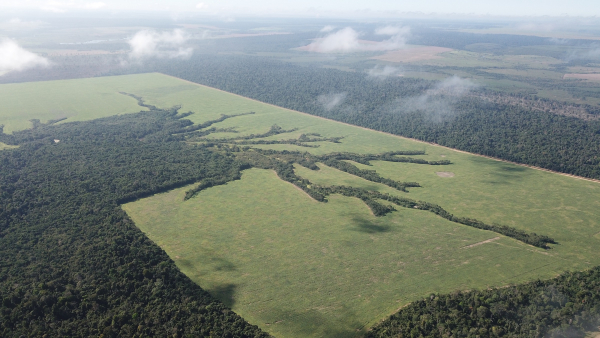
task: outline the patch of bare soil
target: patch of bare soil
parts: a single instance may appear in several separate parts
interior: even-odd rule
[[[456,175],[452,172],[436,172],[436,174],[440,177],[453,177]]]
[[[491,239],[490,239],[476,243],[463,247],[464,248],[470,248],[495,241],[501,238],[502,237],[496,237]]]
[[[452,51],[452,49],[448,48],[432,46],[418,46],[414,47],[410,47],[405,49],[391,51],[379,56],[372,57],[372,59],[376,59],[384,61],[393,62],[413,62],[423,60],[436,59],[441,57],[438,54]]]

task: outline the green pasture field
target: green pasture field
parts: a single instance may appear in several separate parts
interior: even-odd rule
[[[127,88],[133,85],[137,88],[145,86],[139,80],[131,77],[118,77],[91,78],[85,79],[6,84],[0,85],[0,104],[2,108],[0,115],[0,125],[4,125],[4,132],[8,133],[32,127],[30,119],[38,119],[44,123],[51,120],[67,117],[67,121],[87,120],[119,114],[135,112],[142,110],[133,99],[117,93],[123,88]]]
[[[3,143],[1,141],[0,144],[0,150],[15,148],[15,146],[11,146]]]
[[[582,270],[600,264],[600,183],[588,181],[514,165],[294,112],[160,74],[141,74],[127,76],[20,84],[39,99],[38,107],[56,107],[62,104],[58,98],[86,97],[92,102],[111,101],[115,110],[94,110],[84,103],[78,108],[73,102],[73,116],[66,121],[140,111],[134,99],[117,93],[122,91],[141,96],[159,108],[181,104],[181,112],[194,111],[190,118],[197,123],[217,118],[222,114],[257,113],[228,119],[214,126],[236,128],[241,134],[212,134],[211,137],[227,137],[266,132],[274,123],[285,129],[298,128],[295,132],[269,137],[273,139],[288,139],[304,133],[318,133],[326,137],[343,136],[341,143],[320,142],[320,148],[305,148],[289,145],[263,145],[262,148],[309,151],[317,155],[346,150],[359,153],[378,153],[395,150],[425,150],[427,160],[449,159],[453,165],[439,166],[374,161],[372,166],[354,165],[375,170],[383,176],[394,180],[419,182],[422,186],[404,193],[322,165],[318,172],[297,166],[296,173],[318,184],[342,184],[371,189],[438,204],[458,216],[476,218],[487,223],[495,222],[553,237],[559,243],[548,250],[542,250],[501,235],[450,222],[426,211],[396,207],[399,211],[376,218],[361,200],[333,194],[327,203],[319,203],[291,184],[280,180],[272,170],[247,169],[240,180],[208,189],[184,203],[185,187],[127,204],[123,207],[143,232],[166,251],[184,273],[251,323],[278,337],[346,337],[360,334],[407,303],[431,293],[492,287],[551,277],[568,270]],[[43,119],[50,113],[41,109],[24,118],[8,109],[0,113],[26,125],[31,118]],[[58,85],[72,89],[70,95],[39,96],[34,89],[42,91]],[[10,96],[0,96],[2,106],[23,109],[29,102],[11,103]],[[453,172],[454,177],[439,177],[436,172]],[[0,94],[9,85],[0,85]]]

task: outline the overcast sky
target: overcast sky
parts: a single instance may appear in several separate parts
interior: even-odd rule
[[[144,10],[178,12],[194,12],[217,15],[278,15],[324,16],[349,14],[353,16],[373,16],[377,14],[372,12],[395,12],[400,13],[415,12],[445,14],[466,14],[504,16],[593,16],[600,17],[600,5],[597,0],[511,0],[493,1],[471,0],[423,0],[419,1],[409,0],[270,0],[171,0],[167,1],[139,0],[12,0],[0,0],[0,10],[33,9],[57,13],[64,13],[78,11],[115,11]]]

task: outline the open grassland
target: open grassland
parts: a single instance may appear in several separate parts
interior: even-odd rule
[[[360,332],[408,302],[431,292],[450,292],[454,290],[498,286],[554,276],[562,271],[584,269],[600,263],[600,256],[596,251],[600,229],[600,184],[522,167],[296,113],[204,87],[169,90],[163,81],[161,91],[136,92],[158,106],[183,105],[182,111],[192,110],[199,113],[191,116],[197,122],[216,118],[219,113],[231,114],[252,111],[257,113],[219,122],[218,127],[235,127],[241,134],[264,133],[275,123],[285,129],[300,128],[295,132],[272,136],[267,139],[288,139],[304,133],[318,133],[327,137],[344,136],[340,144],[323,142],[319,148],[302,148],[290,145],[263,145],[262,148],[298,150],[321,154],[342,151],[373,153],[396,150],[426,150],[426,160],[447,159],[455,163],[447,167],[426,166],[406,163],[373,162],[372,167],[355,164],[362,168],[374,169],[383,176],[397,180],[420,182],[423,188],[411,188],[408,194],[323,166],[320,172],[297,167],[298,174],[320,184],[346,184],[437,203],[457,215],[504,224],[550,236],[560,243],[545,251],[496,234],[455,224],[423,211],[403,209],[381,218],[374,217],[363,203],[356,199],[338,196],[325,203],[316,202],[290,184],[279,180],[272,171],[253,169],[245,172],[241,180],[203,191],[193,199],[183,202],[185,188],[132,203],[124,206],[140,228],[161,245],[185,272],[200,285],[225,301],[251,322],[278,336],[344,336]],[[438,171],[451,171],[455,177],[439,177]]]
[[[2,109],[0,116],[0,125],[4,125],[4,132],[7,133],[32,127],[30,119],[39,119],[43,124],[49,120],[61,119],[66,117],[66,121],[88,120],[113,115],[141,111],[135,101],[118,93],[119,88],[128,88],[133,85],[137,88],[145,86],[133,77],[114,77],[81,79],[76,81],[70,80],[8,84],[0,85],[0,105]]]
[[[391,62],[413,62],[417,61],[435,59],[440,58],[439,54],[452,51],[453,50],[449,48],[430,46],[418,46],[407,46],[406,48],[398,50],[388,52],[382,55],[371,57],[374,59]]]
[[[332,195],[327,203],[319,203],[292,185],[279,179],[272,170],[247,169],[240,180],[208,189],[184,202],[186,187],[127,204],[123,207],[145,233],[165,250],[183,272],[252,323],[279,337],[334,336],[345,337],[359,334],[403,305],[430,293],[498,286],[554,276],[565,270],[579,270],[600,264],[600,184],[492,160],[398,137],[301,114],[159,74],[143,74],[131,76],[27,84],[49,89],[57,83],[72,89],[71,96],[86,95],[91,102],[112,101],[116,111],[97,110],[97,115],[86,106],[79,107],[87,114],[79,113],[75,106],[72,119],[85,119],[140,110],[133,98],[118,94],[122,90],[142,97],[150,104],[165,108],[181,103],[182,112],[195,111],[189,118],[198,123],[217,118],[222,114],[257,113],[228,119],[214,126],[220,128],[234,127],[239,134],[212,134],[211,137],[228,137],[267,132],[273,124],[298,131],[272,136],[268,139],[288,139],[304,133],[318,133],[326,137],[343,136],[341,143],[320,142],[320,148],[302,148],[291,145],[261,145],[265,148],[308,151],[317,154],[345,151],[375,153],[397,150],[425,150],[425,160],[451,160],[449,167],[375,161],[371,167],[355,163],[357,167],[372,169],[388,179],[419,182],[422,186],[404,193],[322,165],[319,172],[296,166],[296,173],[318,184],[344,184],[435,203],[458,216],[476,218],[487,223],[495,222],[553,237],[559,243],[550,250],[542,250],[492,232],[479,230],[445,220],[429,212],[413,209],[402,209],[382,217],[375,217],[359,199]],[[60,101],[50,96],[39,102],[40,107],[59,106]],[[43,119],[48,112],[40,108],[39,114],[19,120],[26,125],[31,118]],[[452,172],[454,177],[440,177],[437,172]]]
[[[551,65],[561,63],[561,61],[552,57],[533,55],[497,55],[489,53],[481,53],[465,51],[451,51],[439,54],[440,58],[416,61],[415,63],[428,65],[439,66],[464,67],[497,68],[505,68],[512,69],[517,68],[546,69]]]
[[[9,149],[15,148],[15,146],[8,145],[1,142],[0,143],[0,150]]]

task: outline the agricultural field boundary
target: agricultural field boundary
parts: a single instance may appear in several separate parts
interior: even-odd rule
[[[399,135],[376,130],[330,119],[323,117],[302,112],[282,107],[233,93],[216,88],[204,85],[183,79],[164,73],[158,73],[160,74],[192,84],[199,86],[208,88],[256,102],[289,111],[320,119],[325,120],[374,132],[399,138],[446,149],[457,152],[485,158],[497,161],[516,165],[542,171],[582,180],[598,183],[600,183],[600,180],[583,177],[551,170],[539,167],[501,159],[481,154],[473,153],[444,146],[436,143],[424,141]]]

